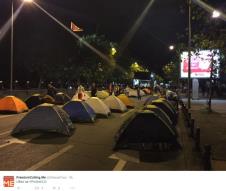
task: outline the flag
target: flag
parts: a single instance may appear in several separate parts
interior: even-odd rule
[[[84,30],[82,29],[77,26],[72,22],[71,23],[71,30],[74,32],[80,32]]]

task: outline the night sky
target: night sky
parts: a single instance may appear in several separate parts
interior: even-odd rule
[[[84,29],[84,32],[79,34],[90,34],[94,33],[103,34],[110,40],[120,43],[125,35],[130,29],[138,17],[147,5],[150,0],[116,0],[112,1],[104,0],[39,0],[38,3],[66,25],[70,26],[70,21],[74,21],[78,26]],[[20,69],[24,66],[29,66],[32,60],[34,54],[38,54],[41,63],[46,56],[51,62],[67,60],[74,50],[73,45],[76,40],[62,29],[36,7],[31,4],[26,4],[15,23],[15,74],[15,78],[28,79],[32,77],[28,74],[24,74]],[[168,49],[168,45],[172,43],[176,43],[177,33],[184,33],[187,23],[187,15],[180,12],[180,7],[184,5],[185,0],[156,0],[135,36],[129,44],[128,48],[134,58],[140,61],[152,71],[160,73],[163,65],[167,64],[172,56]],[[0,80],[8,79],[10,68],[10,31],[0,43],[0,62],[1,66],[0,75]],[[11,5],[10,0],[0,0],[0,27],[10,18]],[[211,0],[218,5],[226,0]],[[20,0],[15,0],[15,4],[20,4]]]

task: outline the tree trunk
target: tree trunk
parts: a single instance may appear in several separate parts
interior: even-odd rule
[[[212,103],[211,105],[212,101],[212,85],[213,81],[212,83],[213,79],[213,69],[214,63],[213,65],[214,59],[213,61],[213,56],[212,54],[211,64],[210,79],[209,95],[208,106],[208,111],[211,112],[212,110]]]

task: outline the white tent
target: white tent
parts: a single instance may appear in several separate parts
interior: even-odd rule
[[[137,92],[137,91],[138,90],[134,89],[127,87],[125,90],[127,95],[130,97],[138,97]],[[140,90],[140,94],[141,96],[145,96],[146,95],[144,91],[142,90]]]
[[[86,100],[91,97],[87,94],[89,93],[83,92],[82,91],[83,96],[82,94],[82,100]],[[78,93],[76,92],[74,96],[73,95],[72,100],[78,100]]]
[[[127,107],[126,106],[120,99],[113,95],[112,95],[108,97],[104,100],[104,102],[112,111],[116,111],[123,112],[127,111]]]
[[[98,116],[106,116],[106,117],[110,115],[110,113],[111,113],[109,108],[103,101],[96,97],[92,97],[88,99],[87,98],[86,102],[95,112]]]
[[[97,92],[96,96],[101,99],[104,99],[108,97],[109,95],[109,93],[107,91],[103,90],[101,91],[97,91]]]

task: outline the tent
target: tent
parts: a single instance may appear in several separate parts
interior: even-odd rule
[[[151,104],[153,100],[155,100],[159,98],[159,96],[150,96],[145,100],[144,105],[146,105]]]
[[[151,90],[149,88],[145,88],[142,90],[146,93],[144,94],[150,95],[151,94]]]
[[[43,104],[36,107],[29,112],[18,124],[12,132],[12,134],[15,134],[27,131],[46,131],[55,132],[63,134],[67,136],[70,136],[73,125],[67,114],[67,113],[57,106],[50,104]]]
[[[128,108],[134,108],[134,103],[124,94],[119,94],[121,95],[117,96],[127,107]]]
[[[152,144],[161,143],[169,144],[176,147],[176,148],[180,145],[177,141],[177,135],[173,129],[159,117],[154,113],[155,112],[144,110],[146,111],[143,111],[139,112],[135,115],[128,121],[123,124],[122,128],[121,128],[116,136],[116,142],[115,149],[136,149],[138,145],[143,145],[147,144],[148,145]]]
[[[159,98],[159,100],[161,100],[167,104],[174,112],[176,115],[177,113],[176,107],[171,103],[172,102],[164,98]]]
[[[105,99],[105,98],[109,97],[109,93],[107,91],[103,90],[101,91],[97,91],[97,92],[96,96],[101,99]]]
[[[97,116],[101,116],[108,117],[111,113],[109,108],[103,101],[96,97],[92,97],[88,99],[87,98],[86,103],[93,109]]]
[[[131,97],[138,97],[137,92],[137,91],[138,90],[134,89],[128,87],[124,90],[126,91],[128,96]],[[140,90],[140,95],[143,96],[145,95],[144,91]]]
[[[33,94],[33,95],[28,98],[27,98],[25,102],[29,109],[31,109],[41,104],[42,104],[42,98],[40,94]]]
[[[82,100],[84,100],[84,101],[88,99],[89,98],[91,97],[88,95],[89,94],[85,92],[85,91],[83,92],[82,93]],[[78,97],[78,93],[77,93],[73,96],[72,100],[78,100],[79,98]]]
[[[62,105],[71,100],[69,96],[66,94],[62,92],[60,92],[56,94],[55,99],[55,104]]]
[[[113,95],[112,95],[108,97],[104,100],[104,102],[112,111],[119,112],[123,112],[127,111],[127,107],[126,106],[120,99]]]
[[[154,105],[155,105],[163,110],[169,117],[173,123],[175,125],[177,122],[177,115],[173,109],[162,100],[161,100],[157,99],[159,100],[155,100],[151,103]]]
[[[167,114],[160,108],[154,105],[148,105],[143,109],[147,110],[151,110],[152,111],[164,121],[169,125],[169,126],[174,127],[173,123]]]
[[[27,106],[23,101],[18,98],[14,96],[7,96],[1,99],[0,100],[0,113],[19,113],[23,112],[28,111],[28,107]]]
[[[77,100],[73,100],[68,102],[63,106],[63,109],[67,112],[70,117],[70,119],[74,122],[94,122],[96,117],[96,115],[94,111],[88,104],[83,101]]]
[[[47,103],[54,104],[55,103],[55,99],[49,95],[44,95],[46,96],[42,97],[42,103]]]

